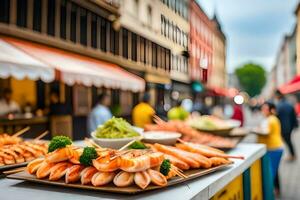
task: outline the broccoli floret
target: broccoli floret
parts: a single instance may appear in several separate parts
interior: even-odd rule
[[[170,160],[166,159],[164,159],[160,167],[160,171],[163,175],[167,176],[171,168],[171,165]]]
[[[57,149],[66,147],[67,145],[71,145],[72,143],[71,139],[69,137],[65,136],[56,136],[52,138],[48,147],[48,152],[52,152],[56,150]]]
[[[98,156],[98,155],[95,148],[93,147],[85,147],[82,154],[79,159],[80,163],[86,166],[91,166],[92,164],[92,160],[97,158]]]
[[[131,149],[147,149],[146,145],[140,141],[135,141],[135,142],[131,144],[128,148]]]

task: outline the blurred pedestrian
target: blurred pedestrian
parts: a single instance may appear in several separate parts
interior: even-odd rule
[[[193,112],[197,112],[201,114],[202,115],[209,115],[210,113],[209,107],[207,107],[205,103],[203,103],[202,99],[199,97],[197,95],[194,101],[193,110]]]
[[[285,98],[282,93],[278,90],[275,93],[275,97],[278,101],[277,108],[277,115],[281,123],[281,133],[284,140],[288,147],[290,154],[290,155],[287,160],[292,161],[296,159],[295,149],[292,142],[292,133],[294,128],[298,127],[297,117],[295,111],[293,107]]]
[[[266,120],[264,121],[260,131],[261,135],[258,136],[258,142],[261,143],[265,144],[267,147],[267,154],[271,162],[271,171],[274,182],[276,196],[280,194],[279,174],[278,171],[280,162],[283,152],[283,144],[281,136],[281,127],[279,119],[276,116],[276,109],[275,104],[268,102],[267,102],[262,105],[261,109],[262,113],[266,118]]]
[[[12,90],[8,88],[5,88],[3,91],[3,95],[1,99],[0,100],[0,116],[7,115],[7,114],[16,113],[20,112],[20,107],[16,101],[12,100]]]
[[[233,108],[233,114],[231,118],[232,119],[239,121],[240,121],[241,125],[240,123],[241,128],[244,124],[244,115],[242,105],[237,105],[239,104],[234,103]]]
[[[189,117],[189,112],[185,110],[183,106],[181,105],[181,101],[177,100],[176,105],[176,106],[170,109],[167,114],[169,120],[184,120]]]
[[[66,115],[70,113],[68,110],[66,105],[60,102],[59,97],[59,93],[55,91],[52,91],[50,94],[50,99],[49,114],[50,116],[65,115]]]
[[[133,124],[136,126],[143,128],[147,124],[152,124],[153,122],[153,116],[155,115],[155,111],[152,107],[149,102],[151,97],[149,93],[145,93],[143,96],[142,101],[134,107],[133,111],[132,112],[132,116]]]
[[[110,103],[110,99],[108,94],[106,93],[101,93],[97,98],[97,102],[95,106],[92,110],[88,117],[88,129],[89,133],[90,133],[97,129],[98,126],[101,125],[111,118],[112,118],[112,114],[109,108]]]

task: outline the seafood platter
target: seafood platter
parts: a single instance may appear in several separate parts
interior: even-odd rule
[[[43,157],[39,157],[29,162],[25,170],[14,174],[8,175],[7,178],[29,181],[44,184],[90,190],[96,190],[117,193],[124,193],[131,194],[166,187],[187,181],[229,167],[234,161],[234,159],[243,159],[243,156],[238,156],[230,155],[218,149],[209,146],[177,139],[177,143],[171,145],[167,145],[158,143],[144,143],[141,139],[135,139],[119,149],[115,149],[98,145],[95,140],[86,138],[85,141],[86,146],[82,147],[75,145],[67,136],[54,136],[48,145],[47,153]]]
[[[47,142],[40,140],[43,137],[48,133],[47,131],[43,133],[37,137],[31,140],[25,140],[22,138],[20,136],[30,129],[27,127],[23,129],[12,135],[5,134],[7,133],[0,134],[0,171],[8,170],[9,169],[24,166],[29,162],[35,159],[46,155],[48,150],[48,146]]]
[[[229,137],[225,137],[218,135],[212,134],[208,132],[201,131],[197,129],[190,126],[189,123],[183,121],[177,120],[175,120],[165,121],[156,116],[155,115],[154,120],[156,124],[150,124],[145,126],[145,131],[164,131],[177,132],[181,134],[181,138],[183,141],[195,143],[212,147],[224,150],[229,150],[236,147],[236,145],[240,142],[241,138]]]

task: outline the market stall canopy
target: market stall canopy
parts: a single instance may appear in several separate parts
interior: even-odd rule
[[[0,77],[3,78],[13,77],[17,79],[21,79],[28,78],[32,80],[36,80],[40,79],[46,82],[52,82],[55,78],[55,69],[44,63],[30,56],[21,50],[15,47],[4,40],[0,38]]]
[[[287,94],[294,93],[298,91],[300,91],[300,75],[298,75],[294,77],[291,81],[286,84],[282,85],[279,89],[283,94]]]
[[[213,96],[225,96],[223,97],[227,96],[227,90],[223,88],[215,87],[207,87],[206,89],[209,94]]]
[[[213,96],[220,96],[232,98],[238,94],[239,94],[239,91],[237,89],[233,88],[229,88],[213,87],[207,87],[206,89],[209,94]]]
[[[81,55],[42,45],[19,40],[8,38],[7,41],[17,47],[21,49],[28,54],[53,67],[58,71],[57,77],[68,85],[72,85],[76,83],[85,85],[86,86],[91,86],[93,85],[97,87],[103,86],[109,88],[119,89],[124,90],[129,90],[135,92],[143,91],[145,87],[145,81],[141,78],[122,69],[119,66]]]

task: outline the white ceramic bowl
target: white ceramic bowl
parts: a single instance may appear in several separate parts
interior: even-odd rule
[[[143,142],[148,143],[157,143],[167,145],[173,145],[176,143],[177,139],[181,137],[181,134],[176,132],[160,131],[147,131],[149,132],[144,132],[143,137]]]
[[[137,139],[141,136],[143,135],[143,129],[136,127],[133,128],[140,134],[140,136],[127,138],[98,138],[96,137],[96,133],[95,131],[91,133],[92,138],[95,142],[96,143],[102,147],[107,148],[118,149],[122,147],[131,141]]]

